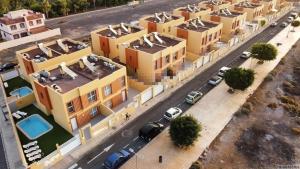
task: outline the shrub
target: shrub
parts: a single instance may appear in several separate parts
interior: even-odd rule
[[[235,115],[238,117],[244,115],[248,116],[251,112],[253,110],[253,106],[252,105],[250,102],[246,102],[236,113]]]
[[[288,104],[286,104],[282,107],[286,108],[284,109],[291,113],[292,116],[295,116],[300,117],[300,106],[298,105]]]
[[[274,78],[272,74],[268,74],[265,78],[266,81],[273,81]]]
[[[191,169],[202,169],[202,165],[199,161],[195,161],[195,163],[194,161],[190,168]]]
[[[202,128],[201,126],[195,118],[191,116],[181,116],[183,117],[179,117],[171,121],[169,132],[171,139],[176,146],[180,148],[186,148],[192,145],[198,138],[200,134],[198,133],[200,132]]]
[[[268,107],[272,109],[276,109],[277,108],[277,104],[275,103],[271,103],[267,105]]]
[[[255,58],[263,62],[264,61],[268,61],[276,59],[276,57],[278,53],[277,49],[274,45],[266,43],[256,43],[252,46],[251,51],[251,57]]]
[[[280,98],[281,102],[286,104],[297,105],[297,104],[294,99],[288,96],[281,96]]]
[[[251,86],[254,80],[254,71],[249,69],[237,68],[232,68],[225,73],[224,78],[227,85],[233,89],[244,90]]]

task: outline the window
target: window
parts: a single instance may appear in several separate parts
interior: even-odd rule
[[[168,27],[168,32],[171,32],[171,27]]]
[[[16,25],[12,25],[10,26],[11,30],[16,30],[17,28],[17,26]]]
[[[175,53],[174,54],[173,59],[174,61],[177,60],[178,56],[178,52],[177,52]]]
[[[37,20],[36,21],[37,24],[41,24],[42,23],[41,19]]]
[[[165,58],[165,62],[168,63],[170,62],[170,55],[167,55]]]
[[[182,55],[185,55],[185,49],[186,51],[185,46],[182,50]]]
[[[25,24],[24,23],[20,23],[20,28],[25,28]]]
[[[104,95],[107,96],[111,94],[112,92],[111,85],[108,85],[104,87]]]
[[[29,25],[32,26],[33,26],[33,21],[29,21]]]
[[[88,98],[88,101],[91,103],[97,100],[96,93],[95,89],[94,91],[91,92],[87,94]]]
[[[217,39],[217,33],[216,31],[214,38],[215,39]]]
[[[14,39],[19,39],[20,38],[19,34],[15,34],[14,36],[13,34]]]
[[[237,21],[237,26],[239,26],[239,21]]]
[[[222,30],[219,31],[219,36],[221,36]]]
[[[67,104],[67,108],[68,112],[73,113],[71,112],[75,112],[75,109],[72,101],[68,103]]]
[[[120,81],[121,79],[121,84],[122,88],[124,86],[126,86],[126,84],[125,77],[121,77]]]
[[[111,108],[112,108],[112,101],[111,100],[107,100],[109,101],[105,102],[105,106]]]
[[[209,35],[209,41],[213,40],[212,39],[212,35],[213,34]]]
[[[158,60],[156,60],[155,63],[155,70],[159,68],[158,64]]]
[[[205,45],[205,38],[202,38],[202,45]]]
[[[90,112],[91,117],[95,117],[98,113],[98,111],[97,107],[93,107]]]

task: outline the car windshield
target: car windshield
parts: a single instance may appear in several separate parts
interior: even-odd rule
[[[214,81],[218,81],[219,79],[219,77],[215,76],[211,79]]]
[[[164,114],[168,117],[172,117],[172,114],[171,114],[167,112]]]
[[[110,168],[114,165],[113,164],[112,161],[106,161],[104,162],[105,166],[106,166]]]
[[[187,98],[191,100],[193,100],[194,97],[190,95],[187,95]]]

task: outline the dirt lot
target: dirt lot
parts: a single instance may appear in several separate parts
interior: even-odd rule
[[[201,157],[201,162],[204,169],[224,169],[231,168],[235,169],[262,168],[289,168],[291,164],[295,168],[300,168],[300,79],[300,41],[297,42],[297,47],[293,48],[274,70],[270,74],[261,85],[257,91],[252,95],[241,109],[235,115],[231,121],[207,151]]]

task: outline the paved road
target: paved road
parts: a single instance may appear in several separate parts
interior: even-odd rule
[[[75,38],[79,38],[83,36],[89,35],[91,31],[109,24],[118,24],[122,22],[128,23],[132,21],[138,20],[141,16],[146,15],[152,14],[156,12],[169,11],[178,7],[187,5],[188,4],[198,3],[202,0],[153,0],[134,8],[132,7],[124,6],[116,8],[103,11],[103,10],[91,12],[84,14],[77,15],[46,21],[46,25],[52,28],[56,28],[61,27],[62,35],[65,37]]]
[[[274,28],[268,28],[264,31],[253,38],[234,51],[230,53],[205,71],[200,74],[180,88],[168,98],[152,107],[151,109],[147,111],[142,115],[138,117],[128,124],[120,131],[116,133],[107,139],[103,144],[99,145],[91,151],[87,153],[84,157],[77,162],[79,166],[85,169],[92,169],[101,168],[102,163],[108,155],[123,148],[127,149],[132,148],[136,152],[140,150],[147,143],[142,140],[138,137],[138,130],[145,124],[150,121],[159,121],[167,126],[169,123],[162,118],[165,111],[170,107],[177,106],[185,111],[191,106],[185,103],[184,104],[184,99],[187,94],[192,90],[200,90],[205,94],[213,88],[213,87],[207,84],[208,79],[217,73],[219,69],[223,66],[235,67],[238,66],[246,60],[239,57],[242,52],[249,49],[253,43],[261,41],[262,42],[267,42],[277,33],[283,29],[278,26]],[[113,146],[110,150],[99,155],[104,149],[113,144]],[[286,16],[279,20],[279,24],[288,17]]]
[[[8,169],[7,164],[6,158],[3,145],[2,139],[2,135],[0,132],[0,168],[3,169]]]

